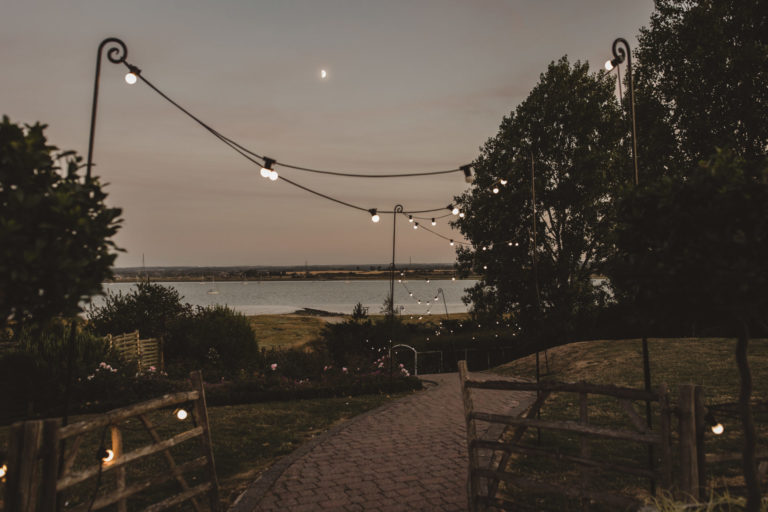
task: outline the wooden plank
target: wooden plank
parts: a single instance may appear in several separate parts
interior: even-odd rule
[[[212,482],[206,482],[187,491],[180,493],[177,495],[166,499],[151,506],[144,509],[144,512],[159,512],[180,504],[193,497],[210,491],[214,486]],[[218,507],[213,510],[218,510]]]
[[[511,445],[503,442],[480,440],[476,442],[477,447],[497,451],[502,451],[508,453],[520,453],[525,455],[540,456],[552,460],[570,462],[587,467],[592,467],[607,470],[614,472],[620,472],[636,476],[647,478],[652,478],[656,475],[653,471],[643,468],[635,466],[630,466],[585,458],[562,453],[558,450],[549,449],[538,446],[523,445],[519,444]]]
[[[39,463],[42,441],[43,425],[43,421],[38,420],[24,422],[22,426],[23,430],[23,442],[20,453],[20,460],[18,487],[18,500],[19,510],[24,511],[33,511],[36,509],[40,488]]]
[[[694,401],[694,386],[690,384],[681,384],[679,388],[679,399],[678,403],[679,413],[680,472],[680,499],[694,500],[698,501],[699,497],[698,488],[698,472]]]
[[[618,398],[623,398],[638,401],[657,401],[658,397],[655,393],[637,389],[605,385],[597,385],[584,382],[574,383],[568,383],[553,381],[542,381],[538,383],[533,382],[497,381],[490,381],[468,381],[467,386],[472,388],[502,390],[544,391],[561,392],[585,393],[612,396]]]
[[[79,435],[77,435],[73,441],[71,446],[65,455],[64,462],[61,473],[58,477],[62,477],[68,473],[71,469],[77,457],[79,449],[82,443],[84,437],[83,433]]]
[[[475,470],[479,469],[479,459],[475,444],[477,437],[475,425],[472,419],[474,408],[470,390],[467,386],[468,378],[468,372],[466,360],[460,360],[458,364],[465,420],[468,456],[468,507],[471,512],[478,510],[478,504],[477,497],[479,494],[479,488]]]
[[[164,483],[175,478],[174,474],[164,474],[148,478],[126,487],[121,493],[108,492],[98,497],[95,501],[91,510],[99,510],[109,506],[117,502],[128,498],[133,495],[148,489],[151,487]],[[200,457],[176,467],[182,473],[194,469],[204,467],[207,463],[206,457]],[[67,512],[88,512],[90,503],[86,502],[72,508]]]
[[[19,503],[20,499],[19,491],[21,467],[23,460],[21,454],[24,436],[24,428],[22,422],[16,422],[11,425],[9,433],[9,449],[7,466],[8,466],[6,481],[5,500],[5,506],[9,511],[22,510]]]
[[[114,425],[110,425],[112,448],[115,459],[123,456],[123,447],[122,436],[118,425],[112,424]],[[126,484],[126,467],[121,465],[122,466],[116,468],[116,493],[119,494],[125,490]],[[127,512],[127,504],[125,499],[117,500],[117,508],[118,512]]]
[[[178,481],[184,491],[189,490],[190,487],[182,474],[169,450],[165,450],[162,452],[172,476]],[[157,433],[154,427],[148,418],[143,413],[138,417],[155,443],[161,442],[161,438]],[[191,501],[192,505],[196,512],[200,512],[200,507],[197,501],[193,498]]]
[[[722,453],[718,454],[708,453],[706,455],[706,462],[709,463],[737,462],[742,460],[743,456],[741,453],[731,452],[733,453]],[[768,451],[764,450],[758,450],[755,454],[756,460],[768,460]]]
[[[528,418],[534,418],[550,395],[552,391],[544,391],[539,394],[533,404],[527,410],[523,417]],[[506,443],[513,445],[518,443],[528,429],[527,425],[520,425],[516,427],[511,439]],[[488,496],[491,500],[495,498],[498,488],[499,480],[491,479],[488,486]],[[508,463],[510,452],[504,454],[501,458],[498,465],[498,469],[503,471]]]
[[[476,471],[479,476],[490,478],[497,478],[503,481],[526,488],[526,490],[543,493],[554,494],[559,494],[574,498],[584,498],[607,504],[624,510],[637,504],[637,502],[625,496],[613,493],[589,491],[583,491],[577,488],[540,481],[525,477],[518,476],[507,473],[496,471],[480,469]]]
[[[60,441],[58,437],[58,431],[63,421],[59,418],[54,419],[48,419],[44,421],[43,430],[42,455],[43,457],[42,491],[40,507],[38,512],[55,512],[57,507],[57,502],[56,483],[58,476],[58,470],[60,463]]]
[[[584,425],[571,421],[554,421],[533,419],[479,412],[475,412],[471,415],[472,419],[495,423],[499,423],[511,425],[525,425],[528,427],[570,432],[589,435],[649,444],[660,444],[660,435],[649,433],[644,434],[631,431],[618,430],[602,427],[588,425]]]
[[[179,403],[196,400],[199,396],[199,392],[195,390],[191,391],[181,392],[162,396],[154,399],[118,409],[112,410],[97,417],[68,425],[61,428],[59,432],[60,439],[63,439],[97,429],[114,423],[118,423],[130,417],[164,407],[175,405]]]
[[[671,489],[672,481],[671,431],[671,411],[668,401],[667,387],[665,383],[662,383],[657,390],[660,413],[660,440],[661,438],[660,448],[661,464],[659,469],[660,475],[660,481],[662,488],[668,491]]]
[[[169,448],[187,440],[203,435],[203,428],[199,426],[188,431],[183,432],[173,437],[162,442],[146,446],[130,452],[119,458],[115,458],[109,465],[103,465],[100,472],[104,473],[112,470],[139,459]],[[100,470],[100,465],[95,465],[85,470],[71,474],[59,479],[56,487],[59,492],[70,487],[97,475]]]
[[[198,393],[198,398],[194,403],[193,411],[196,422],[203,430],[203,434],[201,438],[201,443],[204,454],[208,460],[208,477],[212,485],[209,491],[209,503],[211,511],[215,512],[219,510],[219,496],[218,492],[219,486],[217,478],[208,417],[202,373],[198,370],[190,373],[190,379],[194,388]]]
[[[623,410],[625,411],[634,427],[636,428],[638,432],[645,433],[649,432],[648,426],[645,420],[638,414],[631,401],[627,399],[620,399],[619,402]]]

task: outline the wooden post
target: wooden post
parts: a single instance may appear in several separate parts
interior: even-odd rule
[[[43,421],[37,420],[17,423],[11,426],[9,462],[8,467],[8,484],[6,496],[6,511],[32,511],[36,509],[40,485],[40,481],[38,468],[39,464],[43,429]]]
[[[39,512],[55,512],[57,509],[57,497],[56,486],[60,464],[60,448],[61,444],[59,438],[58,433],[62,420],[58,418],[45,420],[43,426],[42,455],[43,459],[42,474],[42,492]]]
[[[699,498],[699,485],[696,434],[695,395],[694,386],[690,384],[680,385],[679,412],[680,412],[679,425],[680,449],[680,489],[683,499],[692,499],[698,502]]]
[[[110,425],[112,449],[114,456],[114,460],[116,460],[123,455],[123,449],[122,436],[117,424]],[[125,490],[126,484],[126,466],[120,466],[115,469],[116,479],[116,493],[120,494]],[[118,512],[127,512],[127,502],[124,498],[117,502],[117,508]]]
[[[199,397],[194,404],[194,416],[198,426],[203,427],[203,434],[201,437],[201,441],[205,455],[208,461],[207,467],[209,479],[212,485],[209,495],[210,510],[213,512],[219,511],[219,497],[218,492],[219,486],[217,478],[213,453],[211,439],[203,381],[201,372],[198,370],[190,373],[190,378],[194,389],[199,392]]]
[[[579,424],[588,425],[588,414],[587,393],[583,392],[579,394],[579,405],[580,409]],[[580,437],[580,455],[584,460],[589,459],[590,453],[587,437],[583,433]],[[582,492],[586,491],[589,483],[588,467],[580,467],[580,482]],[[582,510],[589,510],[589,499],[582,499]]]
[[[668,491],[671,489],[671,476],[672,472],[671,453],[671,413],[669,405],[666,383],[662,383],[659,387],[657,392],[658,394],[659,406],[661,418],[660,417],[661,459],[661,484],[664,489]]]
[[[475,472],[479,467],[479,461],[477,451],[474,446],[474,442],[477,438],[474,421],[471,416],[474,409],[472,400],[470,390],[466,385],[468,378],[467,360],[460,360],[458,364],[459,375],[464,408],[469,465],[468,466],[468,481],[467,490],[469,511],[474,512],[478,511],[478,484]]]
[[[701,385],[696,385],[694,389],[695,423],[696,433],[697,463],[698,485],[700,497],[705,496],[706,480],[706,455],[704,446],[706,425],[705,419],[706,411],[704,389]]]

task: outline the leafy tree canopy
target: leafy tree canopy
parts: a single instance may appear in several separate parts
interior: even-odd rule
[[[475,187],[456,200],[467,215],[454,223],[474,246],[457,250],[460,268],[478,273],[482,279],[467,295],[476,308],[494,314],[513,313],[524,328],[534,333],[543,327],[539,312],[549,320],[546,324],[557,329],[549,337],[561,338],[576,328],[575,322],[600,301],[600,290],[591,285],[590,276],[600,271],[606,256],[606,241],[609,230],[606,211],[611,207],[610,194],[621,178],[616,163],[628,166],[630,161],[621,148],[626,129],[614,92],[615,78],[602,73],[590,73],[587,62],[572,64],[564,57],[550,65],[528,97],[503,121],[497,135],[487,141],[474,165],[476,173]],[[535,248],[533,242],[532,174],[535,188]],[[534,254],[537,268],[533,268]]]
[[[79,304],[85,299],[101,291],[101,282],[110,276],[116,248],[111,238],[119,227],[121,209],[106,207],[106,195],[97,179],[85,180],[76,175],[82,160],[72,151],[58,153],[57,148],[48,144],[44,133],[45,125],[37,124],[21,128],[4,116],[0,128],[0,326],[30,322],[44,322],[58,315],[71,316],[81,311]],[[57,163],[61,161],[65,164],[63,170]]]
[[[635,78],[638,100],[639,142],[644,150],[640,154],[652,160],[659,151],[675,158],[682,157],[684,165],[670,171],[694,172],[699,161],[709,159],[716,147],[729,148],[747,161],[761,160],[768,147],[768,64],[768,4],[763,0],[656,0],[649,27],[641,29]],[[659,129],[659,120],[663,120],[670,129]]]

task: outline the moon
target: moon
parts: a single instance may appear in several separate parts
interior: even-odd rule
[[[323,68],[320,72],[320,75],[321,79],[326,79],[327,77],[327,71],[324,69]]]

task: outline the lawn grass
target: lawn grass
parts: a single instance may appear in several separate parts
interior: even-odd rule
[[[736,341],[732,339],[651,339],[649,343],[652,385],[667,384],[672,405],[676,405],[680,384],[690,383],[704,385],[707,406],[734,404],[739,398],[739,377],[734,355]],[[586,381],[591,383],[643,388],[641,340],[612,340],[575,343],[555,348],[540,354],[541,379],[571,382]],[[758,435],[758,450],[768,450],[768,411],[765,405],[768,398],[768,340],[752,340],[748,349],[754,387],[755,419]],[[508,470],[527,475],[573,485],[579,482],[578,466],[527,456],[512,457]],[[630,466],[647,467],[648,452],[642,445],[594,438],[586,441],[592,459],[622,461]],[[734,407],[715,409],[718,419],[726,426],[726,433],[720,436],[705,433],[706,453],[738,453],[742,447],[741,422]],[[649,500],[648,480],[599,470],[593,473],[599,491],[613,491]],[[593,425],[627,429],[630,424],[614,399],[589,395],[589,422]],[[578,421],[579,415],[578,394],[561,393],[550,396],[541,411],[541,419]],[[734,490],[743,483],[738,462],[707,465],[707,478],[714,489]],[[543,497],[519,488],[506,487],[505,492],[535,507],[547,507],[558,510],[581,510],[581,502],[560,497]],[[578,455],[580,450],[580,438],[574,434],[541,430],[541,445],[565,454]],[[494,372],[535,379],[535,354],[498,367]],[[522,442],[531,445],[538,444],[538,432],[530,430]],[[673,463],[676,457],[676,421],[673,417]],[[635,409],[644,417],[644,403],[635,402]],[[611,510],[598,508],[593,503],[589,510]]]
[[[255,333],[260,348],[273,349],[299,347],[318,337],[326,322],[322,317],[297,315],[256,315],[247,317]]]
[[[332,427],[357,415],[385,404],[404,395],[391,395],[380,394],[362,396],[211,407],[208,411],[222,504],[225,509],[264,471],[282,457],[286,456],[303,444]],[[141,463],[128,466],[128,482],[167,472],[167,466],[160,454],[141,459]],[[191,427],[188,420],[183,424],[173,418],[169,409],[152,412],[149,416],[163,440]],[[126,453],[151,442],[138,420],[132,419],[120,424]],[[74,470],[94,464],[103,433],[100,429],[84,438]],[[177,484],[172,483],[155,487],[148,493],[139,495],[128,509],[141,510],[153,502],[178,492]],[[189,441],[171,449],[178,464],[201,455],[196,441]],[[73,503],[91,499],[95,488],[95,479],[91,479],[73,489],[65,498]],[[114,489],[114,471],[103,474],[101,489]],[[0,428],[0,446],[7,450],[8,426]],[[187,477],[192,486],[204,475],[200,472],[190,472]],[[108,430],[105,436],[106,447],[110,447],[110,438]],[[86,419],[90,416],[78,416],[72,422]]]

